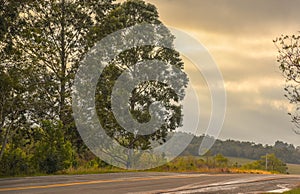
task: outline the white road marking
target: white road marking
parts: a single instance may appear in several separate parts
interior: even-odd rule
[[[159,192],[159,193],[168,194],[185,194],[190,193],[209,192],[224,191],[229,190],[233,190],[238,188],[240,187],[236,185],[258,182],[261,181],[267,181],[275,179],[279,178],[277,177],[279,176],[269,175],[268,176],[260,177],[251,177],[235,179],[227,181],[222,181],[215,183],[210,184],[196,183],[183,186],[168,190],[163,191],[159,190],[147,192],[147,193],[151,194]],[[278,189],[270,191],[266,191],[266,193],[278,193],[287,191],[291,190],[287,187],[290,185],[285,184],[287,185],[276,185],[281,189]]]
[[[167,194],[173,194],[190,193],[193,191],[198,192],[202,192],[228,190],[233,189],[238,187],[233,185],[240,184],[249,183],[258,181],[267,180],[274,178],[274,176],[272,175],[268,175],[270,176],[261,177],[241,178],[228,181],[223,181],[215,183],[209,184],[197,183],[199,184],[193,184],[187,185],[173,189],[170,190],[162,193]],[[183,190],[188,190],[186,191],[181,191]]]
[[[280,193],[288,191],[292,190],[291,189],[287,187],[290,186],[286,184],[284,185],[277,185],[280,189],[269,191],[266,192],[269,193]]]
[[[192,193],[207,192],[225,191],[226,190],[233,190],[239,187],[233,186],[215,186],[217,187],[212,187],[197,189],[185,191],[172,192],[164,193],[165,194],[187,194]]]

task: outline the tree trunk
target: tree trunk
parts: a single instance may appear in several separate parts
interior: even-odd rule
[[[132,150],[130,147],[128,151],[128,156],[126,164],[126,168],[129,169],[133,168],[132,167],[132,159],[133,155]]]
[[[10,125],[8,126],[6,130],[4,139],[2,143],[2,146],[0,152],[0,160],[1,160],[4,154],[4,152],[6,148],[7,142],[9,137],[10,131],[13,125],[14,119],[15,121],[15,117],[19,112],[20,111],[16,111],[14,115],[12,116]],[[1,129],[3,128],[4,124],[4,119],[1,124]]]
[[[65,119],[64,115],[65,107],[65,101],[66,83],[66,61],[65,42],[65,0],[62,0],[61,3],[62,18],[61,19],[61,59],[61,64],[60,85],[61,85],[60,90],[60,98],[59,113],[59,117],[63,124],[65,124]]]
[[[7,144],[8,139],[10,130],[10,126],[6,131],[4,139],[2,143],[2,146],[0,152],[0,160],[1,160],[4,154],[5,149]]]

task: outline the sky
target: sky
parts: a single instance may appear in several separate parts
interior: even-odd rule
[[[188,33],[205,46],[222,73],[227,95],[226,117],[219,138],[246,141],[272,145],[278,140],[300,146],[300,135],[295,134],[287,112],[292,108],[284,94],[285,81],[279,70],[276,60],[277,49],[272,41],[282,34],[296,34],[300,29],[300,0],[291,0],[287,1],[277,0],[146,0],[146,2],[153,4],[157,7],[161,21],[166,25]],[[200,108],[202,115],[200,121],[201,129],[207,124],[211,109],[211,100],[205,79],[201,76],[192,63],[185,59],[185,69],[191,78],[193,87],[197,91]]]

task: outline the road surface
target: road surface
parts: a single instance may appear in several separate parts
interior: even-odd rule
[[[228,193],[232,194],[237,193],[252,193],[275,192],[282,192],[300,185],[300,176],[292,175],[267,175],[245,174],[202,174],[192,173],[188,174],[180,173],[162,173],[145,172],[141,173],[119,173],[88,175],[72,175],[50,176],[35,177],[13,178],[4,178],[0,179],[0,194],[5,193],[24,193],[28,194],[43,193],[47,193],[80,194],[87,193],[91,194],[95,193],[112,194],[128,193],[133,194],[149,194],[160,193],[171,194],[194,193]]]

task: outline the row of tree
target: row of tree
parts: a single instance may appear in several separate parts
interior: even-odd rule
[[[0,143],[0,158],[1,174],[9,174],[52,173],[67,168],[71,165],[75,166],[83,162],[95,159],[94,155],[87,149],[76,128],[72,114],[72,101],[71,94],[75,75],[81,62],[92,47],[103,38],[112,33],[125,28],[144,23],[151,24],[161,24],[156,7],[141,0],[129,0],[123,3],[117,3],[111,0],[0,0]],[[97,86],[96,99],[96,104],[98,116],[108,135],[122,146],[128,148],[149,149],[151,141],[164,142],[168,132],[174,130],[180,125],[181,109],[180,102],[185,94],[178,96],[166,85],[153,81],[139,84],[134,91],[129,102],[132,117],[142,124],[150,120],[149,106],[156,101],[162,101],[169,113],[164,119],[166,124],[154,133],[149,135],[137,135],[127,131],[118,124],[112,112],[111,102],[112,88],[119,75],[126,70],[133,70],[134,65],[145,60],[151,60],[155,59],[173,65],[182,70],[184,65],[177,51],[171,50],[174,38],[168,30],[163,33],[158,35],[169,43],[170,48],[164,48],[153,45],[147,45],[122,52],[103,70]],[[177,81],[182,81],[182,86],[186,87],[188,80],[185,78]],[[121,161],[129,167],[128,156]],[[140,41],[144,41],[142,36]]]
[[[295,147],[294,145],[285,143],[281,141],[276,141],[274,145],[266,145],[258,144],[251,142],[243,142],[232,140],[228,140],[224,141],[220,140],[216,140],[215,144],[213,146],[209,151],[211,155],[215,155],[219,153],[229,157],[233,157],[246,158],[255,160],[259,160],[261,156],[265,156],[267,154],[274,154],[282,161],[287,163],[291,163],[300,164],[300,147]],[[190,155],[197,156],[199,153],[199,147],[202,141],[203,136],[196,136],[191,143],[185,150],[181,155]],[[189,135],[188,133],[184,135]]]

